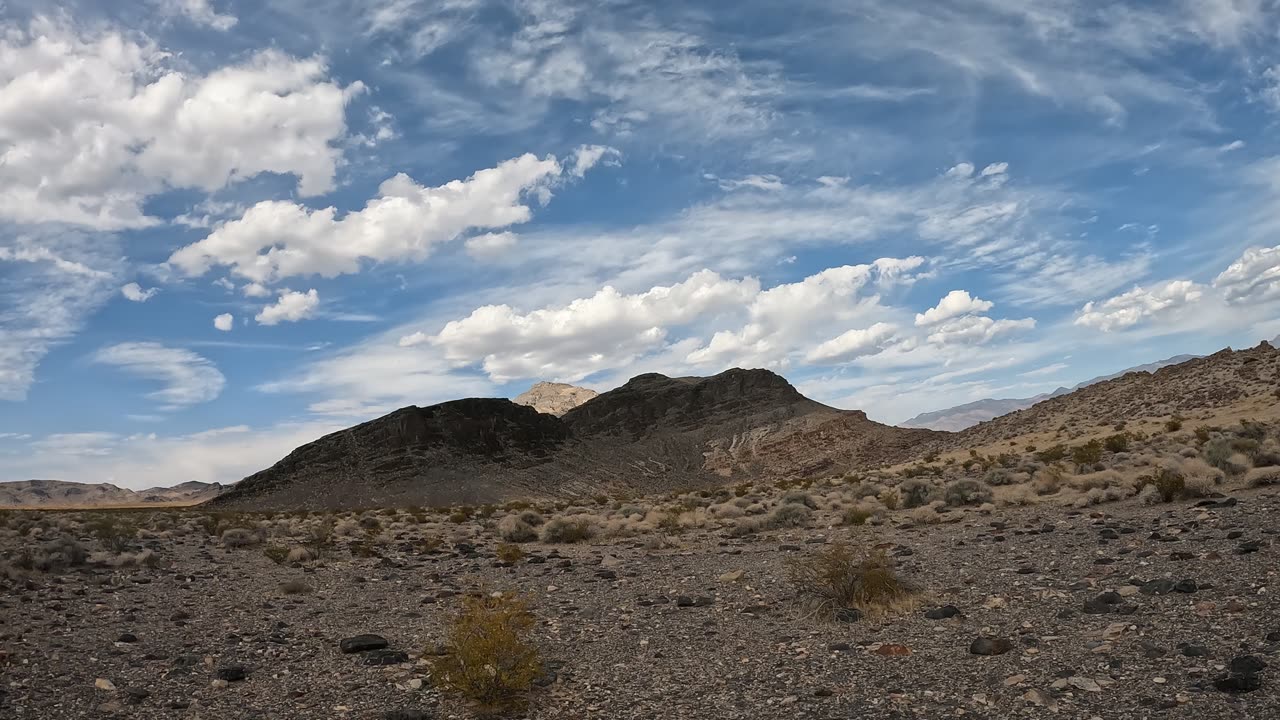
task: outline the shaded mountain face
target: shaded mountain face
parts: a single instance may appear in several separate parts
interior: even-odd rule
[[[596,391],[563,383],[539,382],[512,400],[515,404],[529,406],[542,413],[553,415],[558,417],[599,395]]]
[[[805,398],[784,379],[766,370],[732,370],[707,378],[672,378],[655,374],[642,375],[569,411],[561,419],[503,399],[465,399],[424,408],[410,407],[320,439],[298,449],[272,467],[245,479],[209,506],[242,509],[304,509],[493,503],[518,498],[579,498],[620,491],[646,493],[682,490],[763,477],[794,477],[841,471],[850,467],[905,460],[936,433],[888,427],[871,421],[861,412],[837,410]]]
[[[1069,389],[1061,387],[1051,393],[1045,393],[1026,398],[984,399],[940,410],[920,414],[900,424],[900,427],[929,429],[953,432],[962,430],[1005,414],[1028,408],[1039,402],[1134,372],[1153,372],[1161,368],[1195,359],[1200,356],[1184,354],[1154,362],[1129,368],[1113,374],[1092,378]]]
[[[12,508],[69,507],[81,508],[142,506],[156,504],[194,504],[212,499],[226,488],[218,483],[187,482],[168,488],[159,487],[138,491],[121,488],[109,483],[92,484],[54,480],[31,480],[0,483],[0,507]]]

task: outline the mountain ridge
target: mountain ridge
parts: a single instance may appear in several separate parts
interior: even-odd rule
[[[920,428],[951,432],[957,432],[982,422],[994,419],[1003,415],[1025,409],[1037,403],[1134,372],[1152,372],[1161,368],[1195,359],[1202,356],[1187,354],[1180,354],[1166,359],[1127,368],[1116,373],[1094,377],[1070,388],[1060,387],[1053,391],[1025,398],[986,398],[934,411],[919,414],[897,425],[906,428]]]
[[[769,371],[734,369],[707,378],[673,378],[653,373],[637,376],[618,388],[596,396],[558,418],[505,399],[465,399],[424,407],[411,406],[300,446],[275,465],[246,478],[210,503],[210,507],[288,509],[489,503],[525,497],[581,498],[609,492],[648,493],[709,486],[734,480],[821,472],[841,467],[906,459],[922,441],[934,439],[932,431],[896,428],[871,421],[860,411],[838,410],[804,397],[785,379]]]

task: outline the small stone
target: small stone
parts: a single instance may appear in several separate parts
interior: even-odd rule
[[[381,636],[374,634],[362,634],[356,636],[345,638],[340,641],[340,648],[342,652],[347,654],[382,649],[388,647],[388,641]]]
[[[116,642],[121,643],[130,644],[138,642],[137,636],[131,633],[125,633],[121,634],[117,639]]]
[[[981,637],[974,640],[969,647],[969,653],[982,656],[991,656],[1000,655],[1008,652],[1013,649],[1013,643],[1007,639],[1001,638],[991,638]]]
[[[961,614],[957,607],[953,605],[945,605],[925,612],[925,618],[933,620],[938,620],[947,619],[959,616]]]
[[[1026,677],[1024,674],[1016,674],[1009,677],[1004,680],[1004,685],[1007,687],[1011,687],[1019,685],[1026,681]]]
[[[882,644],[872,651],[875,654],[883,656],[896,657],[909,656],[913,653],[907,646],[899,644]]]
[[[229,682],[237,682],[245,680],[247,676],[247,670],[245,666],[236,664],[225,665],[218,668],[214,674],[217,679]]]
[[[1197,592],[1198,586],[1194,580],[1190,579],[1184,579],[1176,583],[1173,588],[1175,592],[1188,594]]]
[[[112,692],[116,690],[116,686],[110,680],[103,678],[99,678],[95,680],[94,685],[96,689],[108,692]]]
[[[211,681],[211,687],[219,689],[223,689],[229,687],[229,682],[225,680],[221,679],[215,679]]]
[[[744,574],[744,570],[739,569],[722,574],[717,578],[719,582],[735,582],[741,579]]]
[[[380,666],[393,665],[408,662],[408,657],[406,653],[402,651],[383,649],[376,649],[363,654],[361,661],[363,665],[370,666]]]
[[[702,596],[678,596],[675,603],[677,607],[706,607],[712,605],[713,601],[710,597]]]
[[[1067,679],[1067,683],[1071,686],[1080,690],[1090,692],[1101,692],[1102,688],[1097,681],[1091,678],[1080,676],[1073,676]]]

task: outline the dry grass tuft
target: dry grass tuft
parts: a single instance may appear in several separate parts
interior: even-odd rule
[[[443,691],[458,694],[474,702],[482,712],[493,713],[522,710],[527,704],[527,695],[541,671],[539,652],[528,637],[536,621],[524,602],[515,596],[466,597],[462,610],[451,621],[448,640],[450,654],[435,660],[431,668],[432,684]]]
[[[809,616],[833,619],[839,611],[852,608],[868,615],[880,615],[906,611],[918,605],[918,590],[899,578],[891,562],[882,550],[873,550],[861,556],[856,553],[844,542],[835,542],[812,556],[796,559],[788,569],[789,579],[798,592]]]
[[[495,554],[499,561],[509,564],[513,564],[524,558],[525,554],[519,545],[512,543],[501,543],[496,546],[495,550]]]

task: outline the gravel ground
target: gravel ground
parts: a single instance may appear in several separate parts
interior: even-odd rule
[[[1276,601],[1278,495],[1273,491],[1237,491],[1235,506],[1206,508],[1187,502],[1150,507],[1128,502],[1076,512],[1045,506],[1009,509],[944,525],[801,529],[732,540],[719,531],[692,531],[674,538],[675,547],[649,551],[643,538],[584,545],[524,545],[530,557],[508,568],[495,561],[493,540],[417,553],[415,529],[403,529],[379,557],[353,558],[339,548],[306,567],[277,566],[257,548],[229,549],[199,535],[151,542],[166,562],[157,568],[89,569],[33,578],[0,594],[0,718],[468,718],[468,706],[431,688],[425,660],[443,640],[443,623],[461,593],[476,587],[524,592],[540,621],[536,636],[549,670],[525,715],[536,718],[945,718],[1280,718],[1280,602]],[[800,616],[786,573],[787,562],[839,537],[860,545],[883,543],[905,577],[928,589],[922,607],[901,615],[833,625]],[[367,666],[376,653],[342,653],[340,641],[362,633],[376,633],[408,658],[401,664]],[[1009,641],[1000,655],[973,655],[970,646],[978,638]],[[315,588],[312,594],[283,595],[279,584],[299,578]],[[955,618],[930,620],[924,613],[950,604],[960,611]],[[1229,693],[1218,688],[1229,675],[1233,683],[1256,690]]]

